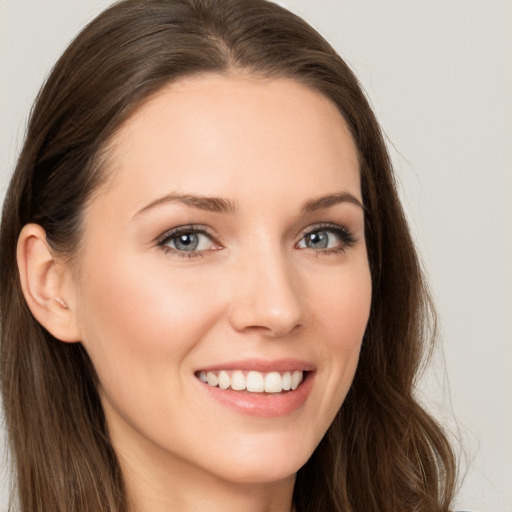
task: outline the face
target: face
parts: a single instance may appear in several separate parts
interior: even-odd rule
[[[83,343],[97,371],[99,391],[115,447],[125,463],[235,482],[268,482],[289,478],[307,461],[339,410],[353,378],[370,307],[371,287],[364,232],[364,220],[356,148],[344,121],[333,104],[323,96],[292,80],[203,75],[181,80],[166,87],[137,111],[116,135],[109,165],[110,180],[100,189],[85,211],[83,240],[75,286],[77,317]]]

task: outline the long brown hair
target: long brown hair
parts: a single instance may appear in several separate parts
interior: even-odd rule
[[[316,451],[298,474],[293,499],[298,512],[324,512],[447,511],[453,494],[455,467],[453,453],[439,425],[418,405],[414,395],[415,379],[423,356],[431,350],[434,320],[422,273],[398,197],[387,151],[377,122],[353,73],[326,41],[300,18],[265,0],[124,0],[105,11],[79,34],[57,63],[37,99],[30,120],[26,139],[4,203],[0,243],[1,289],[1,373],[3,399],[21,512],[127,512],[127,504],[122,475],[110,441],[94,378],[94,370],[81,344],[60,343],[36,322],[25,303],[18,278],[15,253],[20,229],[30,221],[45,228],[49,244],[57,251],[72,258],[80,246],[82,213],[85,204],[102,182],[106,149],[114,133],[138,106],[168,82],[189,74],[208,72],[226,73],[234,69],[261,76],[293,78],[324,94],[335,103],[348,124],[359,152],[368,250],[373,286],[372,307],[355,379],[341,410]]]

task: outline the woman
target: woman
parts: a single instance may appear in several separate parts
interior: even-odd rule
[[[22,153],[5,202],[1,244],[2,389],[22,511],[49,510],[277,510],[318,511],[449,510],[454,484],[454,458],[441,429],[413,399],[413,383],[423,352],[429,351],[429,299],[394,185],[390,164],[378,125],[353,74],[329,45],[303,21],[274,4],[258,0],[127,0],[99,15],[73,42],[57,64],[37,100]]]

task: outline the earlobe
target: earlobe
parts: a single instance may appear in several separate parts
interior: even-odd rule
[[[67,279],[68,272],[63,263],[59,263],[47,241],[44,229],[36,224],[27,224],[22,230],[18,239],[17,252],[17,260],[22,290],[28,306],[37,321],[44,327],[56,338],[65,342],[73,342],[80,341],[80,334],[77,324],[75,312],[70,299],[70,285]]]

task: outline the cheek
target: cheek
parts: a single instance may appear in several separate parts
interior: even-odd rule
[[[335,357],[340,350],[340,357],[345,350],[350,352],[360,345],[368,321],[370,309],[372,292],[371,277],[368,265],[365,259],[361,259],[361,261],[342,269],[336,274],[326,275],[322,289],[317,287],[315,302],[316,306],[315,313],[326,330],[329,334],[326,338],[326,342]]]
[[[119,259],[109,266],[108,272],[101,271],[100,262],[91,262],[89,276],[81,286],[82,307],[79,312],[83,336],[83,343],[93,362],[102,385],[113,384],[115,378],[126,382],[122,385],[135,386],[137,379],[149,382],[159,373],[168,377],[171,372],[175,374],[181,369],[178,365],[200,340],[218,316],[214,294],[210,287],[190,280],[190,275],[168,271],[132,258],[125,261]]]
[[[331,421],[341,406],[352,382],[357,367],[362,340],[369,317],[372,291],[371,286],[371,278],[368,265],[363,263],[339,273],[337,280],[331,279],[325,286],[326,292],[317,296],[315,308],[318,326],[322,326],[322,350],[323,363],[329,370],[326,375],[327,384],[325,385],[324,406]]]

